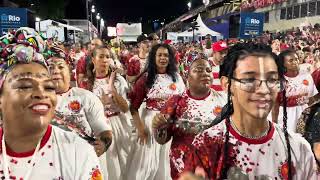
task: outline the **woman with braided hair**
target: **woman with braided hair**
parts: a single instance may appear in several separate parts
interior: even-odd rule
[[[204,174],[210,179],[297,179],[318,179],[320,178],[317,174],[317,165],[309,144],[301,136],[287,131],[287,118],[285,108],[284,109],[283,127],[268,121],[267,117],[275,102],[278,92],[283,88],[284,73],[284,69],[283,65],[272,52],[271,48],[262,44],[242,43],[236,45],[230,49],[221,67],[220,73],[222,86],[228,93],[228,102],[226,106],[226,110],[222,112],[221,116],[217,119],[218,123],[197,136],[192,143],[194,149],[192,154],[183,163],[188,166],[184,168],[193,172]],[[180,179],[190,179],[190,174]],[[286,107],[286,101],[283,101],[283,106]],[[282,91],[284,98],[286,92]]]

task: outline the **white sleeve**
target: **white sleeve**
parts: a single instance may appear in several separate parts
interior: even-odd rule
[[[129,87],[127,82],[121,75],[117,75],[117,81],[115,83],[115,87],[117,91],[117,93],[121,96],[127,101],[128,105],[129,105],[130,102],[127,97],[127,94],[129,90]]]
[[[310,145],[300,134],[289,132],[290,137],[291,141],[290,143],[292,148],[292,158],[295,159],[296,163],[294,166],[296,167],[295,169],[296,179],[306,179],[319,180],[320,178],[319,174],[317,169],[318,169],[316,161]]]
[[[98,157],[97,156],[94,150],[93,146],[92,146],[85,142],[81,140],[77,140],[75,143],[76,150],[75,159],[76,161],[75,166],[76,164],[75,173],[75,180],[94,179],[103,180],[103,176]]]
[[[177,76],[177,82],[178,80],[177,86],[179,86],[178,89],[180,90],[180,94],[182,94],[186,89],[184,82],[181,76],[180,75],[179,73]]]
[[[85,108],[84,110],[89,124],[93,131],[95,135],[97,135],[104,131],[110,130],[112,129],[110,123],[106,117],[104,113],[104,108],[102,103],[99,98],[92,93],[88,91],[86,94],[86,103]]]
[[[309,78],[312,83],[311,96],[313,96],[319,93],[318,92],[318,91],[316,87],[313,79],[311,75],[309,75]]]
[[[316,180],[317,179],[319,180],[320,178],[320,174],[316,173],[318,172],[318,167],[313,153],[309,144],[307,144],[301,148],[301,153],[302,153],[304,157],[304,161],[302,161],[304,164],[303,169],[305,170],[304,175],[301,176],[301,178],[308,179],[312,179]]]

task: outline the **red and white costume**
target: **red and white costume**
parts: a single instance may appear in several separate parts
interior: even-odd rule
[[[296,127],[298,119],[301,115],[304,110],[308,107],[308,104],[309,98],[317,94],[318,92],[314,83],[312,76],[308,73],[300,73],[298,76],[294,77],[285,77],[287,81],[286,87],[287,109],[288,122],[287,123],[288,130],[295,132],[296,132]],[[281,127],[283,123],[283,109],[281,105],[282,105],[282,97],[280,93],[277,100],[280,104],[278,120],[278,125],[279,123]]]
[[[104,111],[103,106],[99,98],[97,97],[91,92],[81,88],[73,87],[65,93],[57,95],[57,103],[55,117],[51,123],[60,127],[65,130],[70,131],[76,132],[79,136],[84,137],[88,136],[90,137],[94,137],[98,135],[102,132],[107,130],[111,130],[110,123],[104,115]]]
[[[152,135],[152,124],[152,120],[155,115],[160,112],[164,105],[167,100],[174,95],[181,95],[185,90],[185,86],[181,77],[177,73],[176,78],[176,82],[173,82],[172,78],[167,74],[157,74],[156,79],[152,87],[149,90],[146,86],[147,74],[143,74],[137,81],[133,87],[133,89],[129,96],[131,102],[131,106],[135,108],[135,109],[139,109],[145,98],[146,100],[146,109],[142,110],[141,120],[143,120],[149,135]],[[170,174],[169,155],[169,151],[171,144],[170,142],[165,145],[161,145],[156,142],[153,136],[150,136],[146,145],[135,144],[137,145],[133,149],[133,153],[129,156],[133,158],[130,160],[131,164],[129,166],[128,171],[128,175],[127,179],[134,180],[166,180],[171,179]]]
[[[46,132],[43,137],[40,144],[40,149],[34,153],[34,151],[18,153],[13,151],[8,147],[6,147],[6,156],[9,172],[10,179],[23,180],[28,172],[31,171],[29,179],[36,180],[50,179],[51,180],[74,180],[93,179],[102,180],[103,178],[100,167],[98,158],[92,146],[82,139],[73,133],[62,130],[59,128],[49,125]],[[1,151],[0,162],[0,178],[5,180],[4,173],[4,155]],[[2,140],[3,132],[1,128],[1,138]],[[33,154],[35,157],[33,162],[32,160]]]
[[[168,129],[168,134],[173,137],[172,142],[170,154],[171,176],[173,179],[177,179],[180,173],[184,172],[184,164],[185,154],[190,150],[189,146],[192,142],[195,136],[200,132],[207,128],[210,124],[221,111],[223,106],[226,104],[227,100],[225,93],[221,93],[212,91],[204,98],[196,98],[191,95],[189,91],[187,91],[181,96],[174,96],[168,100],[166,104],[161,113],[168,114],[176,120]]]
[[[212,86],[211,84],[211,88],[215,90],[216,91],[223,91],[220,80],[219,76],[220,66],[215,64],[211,58],[209,58],[209,61],[212,67],[213,81]]]
[[[108,174],[108,179],[118,180],[122,180],[126,173],[125,169],[127,165],[128,154],[131,146],[130,136],[131,130],[126,116],[115,103],[111,94],[111,85],[109,82],[109,78],[96,78],[94,84],[93,89],[93,93],[97,95],[100,99],[104,93],[109,99],[110,104],[105,106],[105,115],[108,119],[112,128],[113,136],[113,140],[111,145],[108,150],[104,156]],[[114,85],[119,95],[126,99],[128,88],[126,80],[120,75],[116,75]]]
[[[52,121],[51,124],[55,125],[63,129],[68,131],[72,131],[76,133],[81,137],[86,138],[88,137],[95,138],[102,132],[112,129],[109,120],[105,117],[104,110],[103,106],[99,98],[97,97],[91,92],[81,88],[74,87],[70,89],[65,93],[61,94],[57,96],[57,103],[55,117]],[[107,178],[107,174],[106,165],[102,164],[101,168],[103,172],[105,179]]]
[[[280,126],[269,121],[271,127],[267,135],[259,139],[247,139],[239,134],[229,124],[229,129],[230,129],[228,145],[227,162],[223,161],[223,153],[226,129],[226,121],[222,121],[221,123],[206,130],[195,138],[191,147],[193,151],[187,154],[188,159],[184,162],[186,167],[185,170],[194,171],[196,167],[202,167],[208,174],[210,180],[218,179],[219,176],[224,163],[231,168],[238,168],[239,171],[250,179],[288,179],[288,159],[286,143],[284,133]],[[317,173],[317,165],[310,146],[307,141],[297,134],[289,132],[289,137],[291,148],[292,174],[293,180],[309,179],[315,180],[320,179],[320,177]]]
[[[127,70],[127,75],[130,76],[137,76],[141,74],[145,69],[146,64],[147,60],[145,59],[141,59],[138,55],[134,55],[133,57],[129,59]]]

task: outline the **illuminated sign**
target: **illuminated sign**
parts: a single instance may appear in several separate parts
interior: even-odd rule
[[[267,7],[272,5],[275,4],[281,3],[286,1],[288,0],[250,0],[252,1],[247,1],[242,3],[241,6],[241,10],[251,9],[255,9]]]

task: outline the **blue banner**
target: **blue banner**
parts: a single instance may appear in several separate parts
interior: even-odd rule
[[[3,35],[12,29],[17,29],[21,27],[27,26],[27,9],[23,8],[0,8],[0,14],[1,18],[0,25],[0,31],[1,35]]]
[[[240,16],[240,28],[239,37],[243,39],[249,38],[253,38],[259,36],[263,33],[264,17],[264,13],[241,13]]]

